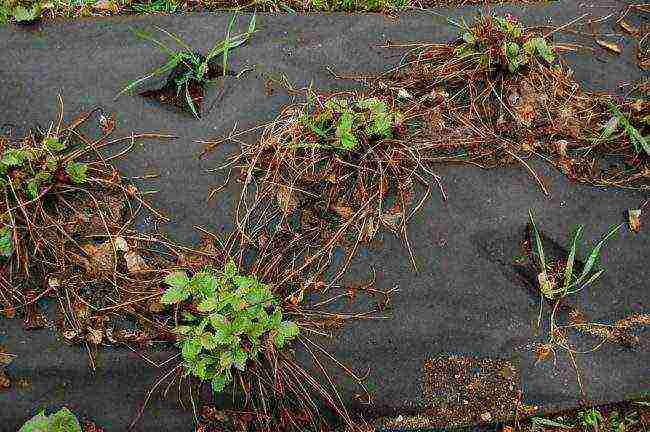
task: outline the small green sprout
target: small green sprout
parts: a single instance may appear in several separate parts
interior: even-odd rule
[[[475,18],[474,24],[468,25],[463,19],[460,23],[449,21],[462,30],[459,36],[461,43],[455,49],[455,55],[459,58],[473,58],[480,66],[487,67],[500,64],[508,68],[509,72],[515,73],[534,59],[540,59],[550,64],[555,61],[556,55],[554,51],[542,37],[525,34],[522,26],[512,17],[487,16]],[[492,58],[495,51],[500,51],[500,58]],[[501,45],[494,47],[495,40]],[[494,37],[495,32],[498,37]]]
[[[247,361],[256,359],[263,346],[263,340],[271,340],[274,346],[281,349],[299,334],[299,328],[295,322],[285,320],[280,306],[269,285],[259,282],[256,276],[240,275],[234,261],[229,260],[220,274],[211,269],[204,269],[190,277],[182,271],[172,273],[165,278],[165,282],[169,287],[160,299],[163,304],[176,305],[191,300],[193,313],[184,313],[181,322],[174,330],[178,337],[186,375],[192,375],[203,381],[210,381],[214,392],[219,394],[232,380],[232,368],[245,372]]]

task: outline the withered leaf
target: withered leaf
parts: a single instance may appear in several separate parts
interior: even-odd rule
[[[134,251],[130,251],[125,253],[124,257],[127,264],[127,268],[130,273],[136,273],[145,271],[149,269],[149,267],[143,258],[138,254]]]
[[[631,231],[636,233],[640,232],[640,228],[641,224],[640,219],[641,214],[641,210],[639,209],[629,209],[628,212],[628,218],[629,226]]]
[[[622,51],[618,44],[614,43],[615,42],[610,42],[599,39],[596,42],[596,43],[607,50],[618,55],[619,55],[623,52]]]

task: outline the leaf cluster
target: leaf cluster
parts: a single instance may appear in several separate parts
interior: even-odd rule
[[[81,426],[77,418],[71,411],[64,407],[55,413],[50,415],[46,415],[44,410],[29,420],[20,428],[18,432],[82,432]]]
[[[365,98],[352,101],[341,98],[332,98],[326,102],[324,108],[314,113],[306,112],[299,121],[312,132],[316,142],[300,144],[306,147],[327,147],[349,151],[356,149],[363,140],[393,138],[395,127],[400,125],[402,121],[401,113],[389,109],[386,103],[376,98]]]
[[[161,302],[165,304],[178,304],[182,302],[190,302],[193,313],[184,313],[181,321],[174,331],[178,336],[186,374],[211,382],[214,393],[221,392],[232,380],[232,368],[245,372],[247,361],[256,359],[262,348],[263,341],[268,340],[277,348],[282,349],[286,343],[298,335],[299,329],[295,322],[284,320],[282,310],[269,285],[262,283],[254,276],[239,274],[236,264],[230,259],[220,274],[209,268],[196,273],[191,278],[184,272],[175,272],[165,278],[165,282],[169,287],[162,296]]]
[[[49,188],[58,183],[67,183],[82,184],[87,181],[88,164],[72,161],[66,161],[66,155],[67,145],[56,138],[47,137],[42,140],[40,145],[35,147],[9,148],[5,149],[0,160],[0,185],[7,196],[16,201],[23,198],[30,200],[38,198],[42,190]]]
[[[30,23],[39,20],[41,17],[43,8],[41,2],[37,2],[29,6],[21,5],[15,6],[11,12],[11,16],[12,16],[16,23]]]
[[[552,47],[548,45],[547,41],[542,37],[525,34],[522,25],[511,17],[488,16],[477,18],[472,25],[462,22],[453,24],[458,26],[462,31],[460,36],[461,42],[454,52],[458,58],[475,58],[479,64],[484,67],[500,66],[514,73],[524,66],[529,64],[533,59],[542,60],[550,64],[555,61],[556,55]]]

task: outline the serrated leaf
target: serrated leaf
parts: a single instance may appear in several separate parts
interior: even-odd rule
[[[13,243],[13,230],[8,226],[4,226],[0,231],[0,255],[5,258],[10,258],[12,255],[14,250]]]
[[[268,322],[268,326],[271,328],[277,328],[280,324],[282,320],[282,313],[280,309],[281,308],[275,308],[271,316],[269,317]]]
[[[14,19],[18,22],[27,22],[35,20],[40,18],[41,11],[41,7],[37,4],[31,8],[27,8],[22,6],[18,6],[14,8],[13,13]]]
[[[24,150],[18,149],[8,149],[3,153],[2,163],[7,166],[22,166],[28,156]]]
[[[219,363],[221,370],[225,370],[229,369],[232,365],[234,359],[232,353],[229,351],[225,351],[223,352],[222,352],[219,358]]]
[[[173,332],[177,334],[183,335],[187,335],[188,334],[192,331],[194,327],[192,326],[182,325],[174,328]]]
[[[233,259],[229,259],[224,268],[224,275],[229,278],[232,278],[237,275],[237,268],[236,264]]]
[[[358,145],[358,141],[356,137],[352,132],[353,122],[354,118],[352,113],[348,112],[344,112],[341,116],[338,122],[336,131],[336,135],[338,139],[338,147],[347,150],[352,150]]]
[[[231,379],[230,375],[224,373],[213,378],[211,382],[212,389],[214,393],[218,393],[222,392]]]
[[[234,320],[231,326],[231,333],[237,335],[244,333],[246,333],[251,325],[251,321],[248,317],[244,316],[240,316]]]
[[[190,283],[193,292],[198,292],[204,296],[204,297],[208,297],[212,296],[216,293],[218,285],[218,278],[206,271],[202,271],[195,274]]]
[[[87,175],[88,165],[83,163],[75,162],[70,162],[66,166],[65,170],[68,174],[73,182],[77,184],[84,184],[87,180]]]
[[[66,145],[58,140],[58,139],[50,137],[48,137],[44,139],[44,145],[49,151],[54,152],[59,152],[65,149]]]
[[[182,357],[186,360],[191,361],[195,359],[202,349],[202,344],[200,340],[193,339],[189,339],[182,342],[181,347],[181,351]]]
[[[187,300],[190,296],[190,292],[184,287],[181,288],[177,287],[170,287],[165,291],[160,300],[161,303],[166,304],[175,304]]]
[[[233,353],[233,366],[239,370],[244,371],[246,367],[246,362],[248,358],[248,356],[246,352],[242,350],[238,350],[234,352]]]
[[[189,279],[186,273],[182,271],[177,271],[172,273],[171,273],[165,277],[164,282],[168,285],[175,288],[185,288],[189,283]]]
[[[218,347],[219,343],[218,340],[213,334],[206,332],[201,336],[200,340],[203,347],[204,348],[208,350],[212,350]]]
[[[50,423],[49,427],[48,432],[82,432],[81,426],[75,415],[71,411],[64,407],[60,410],[54,414],[50,415]]]
[[[256,278],[251,276],[238,276],[240,275],[233,277],[233,281],[238,290],[244,291],[245,292],[246,291],[251,287],[256,285],[257,283]]]
[[[210,297],[203,300],[197,305],[197,309],[201,312],[211,312],[219,308],[220,304],[217,298],[214,297]]]
[[[39,189],[39,181],[35,179],[30,179],[27,183],[27,197],[31,200],[32,200],[38,197]]]
[[[278,327],[278,331],[284,338],[289,339],[296,337],[299,333],[299,328],[297,324],[293,322],[289,321],[282,321]]]
[[[49,422],[49,418],[42,412],[33,417],[29,420],[20,428],[18,432],[48,432]]]
[[[209,317],[212,327],[216,329],[221,328],[229,324],[225,316],[221,314],[217,313],[212,313]]]

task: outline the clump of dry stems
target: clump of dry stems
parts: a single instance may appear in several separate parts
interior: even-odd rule
[[[480,16],[470,23],[453,23],[461,30],[458,39],[446,44],[416,43],[389,46],[410,49],[398,67],[369,83],[376,93],[402,101],[408,109],[426,119],[421,132],[413,139],[420,140],[424,163],[468,163],[484,168],[492,168],[517,163],[525,167],[536,180],[543,191],[548,192],[542,179],[538,177],[530,163],[535,158],[550,163],[573,181],[596,185],[648,190],[650,175],[648,135],[650,131],[650,102],[645,98],[623,98],[583,90],[571,71],[558,55],[549,38],[526,29],[512,17]]]

